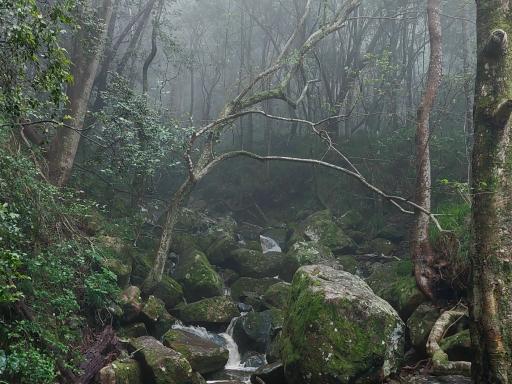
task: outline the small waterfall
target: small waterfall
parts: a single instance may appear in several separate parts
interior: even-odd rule
[[[273,252],[277,252],[281,253],[282,251],[281,247],[279,245],[274,239],[260,235],[260,242],[262,247],[263,253]]]
[[[224,346],[225,342],[224,338],[222,336],[212,332],[209,332],[206,328],[197,326],[185,326],[181,321],[177,321],[172,327],[172,329],[180,330],[194,335],[207,340],[214,342],[215,344]]]
[[[241,363],[241,358],[238,347],[236,343],[233,338],[233,333],[234,327],[238,317],[234,317],[231,321],[225,333],[220,334],[226,341],[226,346],[229,352],[229,357],[228,361],[225,366],[225,369],[230,370],[238,370],[242,368]]]

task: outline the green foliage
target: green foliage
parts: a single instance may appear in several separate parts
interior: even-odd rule
[[[23,343],[12,345],[11,351],[7,360],[6,374],[15,377],[19,383],[24,384],[34,383],[43,384],[50,384],[55,382],[57,376],[55,364],[52,358],[37,348],[32,347],[28,347]]]
[[[62,84],[72,80],[68,70],[70,64],[66,50],[59,45],[65,27],[71,23],[69,12],[72,2],[68,0],[59,0],[55,2],[41,2],[34,0],[0,0],[0,68],[0,111],[11,117],[21,116],[33,109],[47,102],[58,103],[64,99]]]

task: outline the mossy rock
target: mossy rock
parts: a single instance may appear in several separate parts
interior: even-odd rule
[[[421,304],[427,301],[426,296],[421,292],[417,286],[415,278],[412,274],[413,266],[411,261],[406,260],[396,261],[384,264],[373,272],[371,276],[366,280],[368,284],[378,296],[389,302],[398,312],[404,320],[407,320],[417,307]]]
[[[298,241],[291,245],[284,258],[283,266],[280,277],[287,281],[291,281],[295,272],[302,266],[305,265],[321,264],[323,262],[328,261],[332,262],[334,260],[334,256],[329,248],[314,241]]]
[[[205,255],[201,252],[197,250],[191,250],[186,256],[181,259],[175,274],[177,281],[183,286],[186,299],[190,301],[196,301],[205,298],[218,296],[223,293],[223,281],[217,273],[212,267]]]
[[[145,381],[151,382],[157,384],[167,384],[171,383],[182,384],[194,384],[195,379],[192,368],[187,360],[179,353],[171,349],[166,347],[156,339],[150,336],[144,336],[130,340],[130,346],[133,351],[137,351],[135,355],[144,365],[145,371],[149,373],[149,377],[145,377]]]
[[[269,287],[265,292],[263,296],[263,300],[268,306],[280,309],[284,309],[288,303],[289,297],[291,290],[291,284],[284,282],[279,282]]]
[[[365,222],[364,218],[360,212],[354,210],[350,210],[342,215],[340,218],[340,226],[344,229],[349,229],[353,230],[362,228]]]
[[[163,344],[168,347],[182,354],[190,363],[194,371],[204,374],[215,372],[223,369],[229,358],[229,353],[227,349],[207,339],[202,338],[194,334],[178,329],[174,329],[167,332],[163,337]]]
[[[398,371],[403,357],[405,338],[405,326],[396,311],[386,302],[374,294],[365,282],[354,275],[325,266],[314,265],[301,267],[294,276],[289,307],[286,312],[280,343],[282,360],[284,365],[287,381],[294,384],[355,383],[376,383]]]
[[[358,253],[363,254],[370,253],[374,253],[378,255],[383,255],[388,256],[392,255],[397,251],[397,247],[394,243],[387,239],[381,238],[376,238],[369,241],[364,244],[358,249]]]
[[[330,249],[337,254],[343,254],[353,252],[355,249],[356,245],[352,239],[348,236],[346,234],[340,226],[338,226],[329,210],[323,210],[315,213],[305,219],[301,226],[303,236],[306,240],[316,242]]]
[[[259,251],[248,249],[239,249],[231,252],[231,258],[232,268],[242,276],[249,277],[259,278],[276,276],[281,272],[283,263],[283,254],[281,253],[273,252],[263,253]]]
[[[207,248],[206,254],[209,260],[212,264],[221,266],[225,264],[230,257],[231,252],[239,247],[239,245],[236,240],[231,236],[226,234],[213,241],[213,243]]]
[[[233,283],[231,287],[231,297],[236,301],[241,301],[245,297],[251,293],[256,295],[262,297],[269,287],[282,281],[277,278],[260,278],[262,279],[247,277],[241,277]]]
[[[132,270],[132,266],[131,259],[127,264],[118,259],[114,258],[107,258],[102,262],[103,266],[109,270],[116,275],[117,279],[117,283],[120,288],[126,288],[130,282],[130,278]]]
[[[118,335],[122,338],[134,338],[148,335],[148,332],[146,326],[143,322],[138,322],[140,323],[136,323],[120,328],[118,332]]]
[[[148,323],[156,322],[166,311],[164,302],[158,298],[152,295],[151,294],[148,298],[141,311],[141,314],[145,322],[150,322]]]
[[[135,286],[129,286],[122,292],[120,298],[120,302],[122,309],[123,314],[122,317],[122,321],[128,323],[133,321],[138,318],[142,309],[143,305],[141,296],[141,292],[139,288]]]
[[[99,377],[99,384],[142,384],[141,368],[138,362],[132,359],[126,358],[122,359],[116,360],[101,369],[98,375]]]
[[[224,296],[217,296],[219,297],[208,298],[189,304],[184,304],[179,306],[179,318],[185,323],[201,325],[216,325],[229,324],[232,318],[239,316],[240,313],[236,305],[231,298]]]
[[[419,353],[426,353],[426,343],[432,329],[440,314],[440,310],[430,303],[423,303],[417,307],[407,321],[407,325],[409,332],[411,344]]]
[[[131,283],[137,285],[141,286],[152,268],[155,255],[153,251],[147,252],[138,252],[134,254],[133,260],[133,264],[131,276]]]
[[[155,287],[152,292],[152,294],[162,300],[165,304],[166,309],[170,310],[183,301],[183,288],[177,281],[172,278],[168,276],[164,275],[162,279]]]

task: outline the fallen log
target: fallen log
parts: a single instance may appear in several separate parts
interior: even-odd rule
[[[117,338],[114,330],[109,324],[101,333],[96,341],[86,352],[84,356],[85,358],[83,362],[80,366],[80,370],[83,372],[76,382],[76,384],[86,384],[90,383],[97,373],[104,367],[106,358],[108,353],[117,347]]]

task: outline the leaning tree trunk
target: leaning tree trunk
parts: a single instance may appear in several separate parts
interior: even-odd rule
[[[51,143],[48,157],[49,163],[49,177],[51,182],[59,187],[65,185],[70,178],[81,135],[91,92],[99,64],[104,48],[106,33],[106,25],[109,24],[113,8],[111,0],[103,0],[100,8],[94,1],[87,5],[93,9],[97,9],[96,17],[98,24],[97,29],[92,33],[90,26],[83,25],[75,39],[75,44],[73,58],[73,83],[69,85],[67,92],[69,102],[67,114],[72,118],[72,129],[67,127],[61,127],[57,132]],[[96,45],[90,42],[99,41]]]
[[[430,116],[436,96],[442,80],[442,42],[440,12],[440,0],[427,0],[428,23],[430,39],[430,59],[425,92],[417,112],[416,151],[416,171],[415,202],[427,211],[431,211],[431,170],[429,142],[430,138]],[[433,298],[432,285],[433,270],[431,266],[433,259],[433,252],[428,238],[429,216],[424,212],[417,210],[411,240],[411,254],[414,264],[414,272],[418,286],[428,297]]]
[[[473,196],[472,219],[474,235],[471,255],[472,277],[470,314],[472,319],[471,328],[474,357],[472,375],[475,383],[498,384],[512,383],[512,151],[510,115],[512,111],[512,53],[508,47],[508,35],[512,33],[512,4],[507,0],[479,0],[477,4],[477,35],[478,51],[474,125],[475,138],[472,162],[472,180],[471,184]]]

